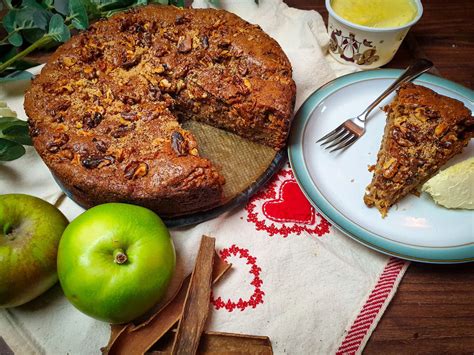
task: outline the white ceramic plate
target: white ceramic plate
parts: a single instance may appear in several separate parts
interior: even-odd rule
[[[435,204],[428,194],[423,193],[420,197],[408,196],[390,209],[387,217],[382,219],[377,209],[367,208],[363,201],[364,190],[371,180],[372,174],[367,169],[368,165],[375,164],[385,124],[385,113],[378,109],[371,114],[366,134],[347,150],[339,153],[330,153],[314,142],[345,120],[360,113],[387,87],[400,75],[401,70],[384,69],[350,74],[332,81],[311,95],[298,112],[292,130],[289,147],[289,156],[296,178],[309,200],[337,227],[347,235],[368,246],[385,253],[412,260],[443,263],[474,261],[474,211],[446,209]],[[474,106],[474,94],[471,90],[441,78],[426,74],[414,82],[428,87],[439,93],[460,100],[473,112]],[[474,156],[474,143],[472,140],[466,149],[447,164],[444,168],[470,157]],[[381,107],[393,99],[393,94],[380,104]]]

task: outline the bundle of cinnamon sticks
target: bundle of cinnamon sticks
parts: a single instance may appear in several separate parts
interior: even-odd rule
[[[214,332],[203,332],[209,312],[209,304],[212,284],[216,282],[230,269],[231,265],[222,261],[215,252],[215,239],[203,235],[192,274],[185,278],[177,292],[171,300],[145,321],[138,325],[131,323],[120,325],[111,325],[111,335],[107,346],[101,349],[104,355],[137,354],[191,354],[230,353],[273,354],[271,343],[268,337],[250,335]]]

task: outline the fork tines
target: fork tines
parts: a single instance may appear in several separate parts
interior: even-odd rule
[[[325,147],[325,149],[329,149],[335,147],[334,149],[330,150],[330,153],[341,149],[346,148],[354,143],[358,139],[358,135],[351,131],[345,127],[345,122],[340,125],[335,129],[319,139],[316,143],[322,142],[321,145],[323,146],[329,143],[333,143]]]

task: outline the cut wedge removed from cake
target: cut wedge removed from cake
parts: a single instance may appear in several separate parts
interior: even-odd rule
[[[423,86],[407,83],[400,88],[395,99],[383,109],[387,112],[387,120],[376,165],[369,168],[374,172],[372,182],[367,186],[364,202],[369,207],[375,206],[385,218],[389,208],[409,193],[417,193],[417,189],[432,176],[450,159],[455,155],[460,153],[474,135],[474,118],[470,110],[464,106],[462,102],[439,94]]]

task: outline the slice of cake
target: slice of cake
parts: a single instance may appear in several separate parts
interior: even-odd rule
[[[374,172],[372,182],[367,186],[364,202],[369,207],[375,206],[385,218],[389,208],[406,195],[411,192],[415,193],[420,186],[431,177],[451,158],[462,151],[474,134],[474,118],[469,110],[460,101],[439,94],[425,87],[409,83],[402,86],[393,102],[384,108],[387,113],[387,121],[376,164],[369,169]]]

